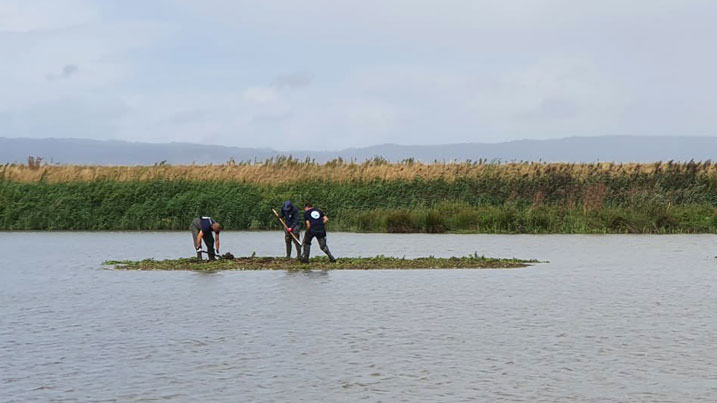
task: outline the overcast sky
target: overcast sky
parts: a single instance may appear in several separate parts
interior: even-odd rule
[[[371,0],[349,1],[325,0],[194,0],[0,0],[0,137],[71,137],[158,142],[176,141],[283,149],[330,149],[386,143],[419,144],[498,141],[609,134],[662,135],[717,135],[717,51],[717,1],[711,0]]]

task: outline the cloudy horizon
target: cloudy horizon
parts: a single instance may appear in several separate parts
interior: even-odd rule
[[[717,3],[704,0],[602,1],[592,3],[557,0],[411,2],[406,0],[373,0],[342,4],[326,0],[252,2],[224,0],[198,2],[176,1],[6,0],[0,3],[0,88],[0,137],[64,137],[154,142],[184,142],[246,147],[329,150],[389,143],[403,144],[490,143],[516,140],[605,135],[673,135],[714,136],[716,126],[717,57],[709,49],[717,30],[712,22],[717,15]]]

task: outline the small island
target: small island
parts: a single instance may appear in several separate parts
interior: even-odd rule
[[[165,260],[158,260],[150,259],[138,261],[106,261],[104,264],[114,269],[125,270],[161,270],[212,271],[235,270],[372,270],[445,269],[498,269],[523,268],[533,263],[539,263],[535,260],[507,259],[489,258],[475,254],[464,257],[437,258],[432,256],[411,259],[381,256],[371,257],[354,257],[340,258],[335,262],[331,262],[325,257],[312,258],[309,263],[304,264],[295,259],[276,257],[261,257],[255,256],[241,257],[227,256],[215,261],[198,261],[193,258],[185,258]]]

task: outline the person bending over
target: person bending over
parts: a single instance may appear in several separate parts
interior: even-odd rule
[[[336,260],[330,252],[326,242],[326,236],[325,225],[328,221],[328,219],[320,209],[316,208],[315,209],[311,203],[306,203],[304,209],[304,217],[306,225],[306,229],[302,246],[303,248],[302,262],[308,263],[310,254],[311,243],[313,238],[317,238],[320,248],[329,258],[330,262],[335,262]]]
[[[209,257],[209,260],[215,260],[217,255],[219,254],[220,243],[219,234],[222,228],[221,225],[210,217],[203,216],[193,220],[189,228],[192,234],[194,246],[199,260],[202,260],[202,254],[201,243],[203,239],[207,249],[207,253]],[[214,235],[216,235],[216,252],[215,249],[215,242]]]
[[[301,235],[299,234],[300,218],[299,209],[290,202],[292,201],[286,200],[281,209],[281,216],[285,221],[287,228],[284,232],[284,236],[286,248],[286,258],[290,258],[292,250],[292,243],[294,243],[296,248],[297,259],[300,259],[301,255],[301,246],[292,236],[293,233],[297,238]]]

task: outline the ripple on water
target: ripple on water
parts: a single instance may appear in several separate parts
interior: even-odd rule
[[[185,253],[186,234],[104,233],[82,238],[84,255],[73,254],[73,233],[0,234],[0,240],[12,255],[31,243],[44,253],[21,260],[24,265],[0,269],[0,381],[4,401],[165,399],[183,401],[235,400],[270,401],[497,401],[717,401],[717,351],[713,348],[717,335],[716,259],[710,258],[717,242],[714,236],[645,237],[397,235],[331,234],[331,249],[349,255],[389,255],[413,257],[431,249],[436,255],[480,253],[547,260],[551,262],[523,270],[440,271],[159,273],[98,270],[98,263],[108,258],[142,258],[162,249],[170,258]],[[226,233],[224,245],[240,245],[259,254],[280,254],[283,246],[274,233]],[[119,244],[129,256],[102,256]]]

